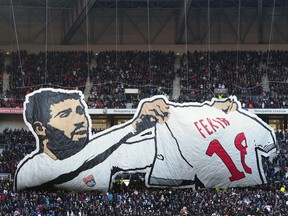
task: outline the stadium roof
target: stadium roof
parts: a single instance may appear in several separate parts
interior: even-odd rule
[[[93,2],[93,7],[98,8],[115,8],[117,3],[118,8],[137,8],[142,7],[146,8],[148,3],[150,7],[157,8],[181,8],[184,2],[188,3],[191,2],[191,7],[199,8],[200,7],[207,7],[209,1],[209,3],[211,8],[234,7],[238,7],[240,1],[243,8],[244,7],[257,7],[261,3],[263,7],[273,7],[274,1],[276,7],[288,7],[288,2],[285,0],[240,0],[242,1],[236,0],[185,0],[125,0],[87,0],[87,3]],[[0,0],[0,6],[10,6],[12,1],[14,6],[33,7],[46,7],[46,4],[48,1],[49,7],[56,8],[67,8],[71,7],[76,0],[4,0]],[[81,1],[86,2],[86,0],[78,0],[76,1]]]
[[[41,43],[45,38],[45,31],[49,28],[53,29],[53,44],[85,44],[88,36],[84,34],[89,34],[90,42],[95,45],[112,44],[115,40],[111,36],[116,26],[119,39],[116,43],[123,44],[172,44],[207,44],[207,37],[211,37],[210,42],[216,44],[236,43],[249,44],[264,44],[270,43],[273,35],[273,42],[279,44],[288,43],[287,29],[288,11],[288,0],[283,0],[160,0],[0,0],[0,28],[5,29],[11,29],[10,34],[2,34],[0,45],[11,43],[13,28],[17,27],[19,43]],[[89,27],[85,28],[85,21],[89,14]],[[115,14],[115,9],[119,9],[122,13]],[[49,10],[49,15],[45,17],[45,11]],[[147,33],[147,28],[151,28],[151,32]],[[187,35],[185,40],[185,30]]]

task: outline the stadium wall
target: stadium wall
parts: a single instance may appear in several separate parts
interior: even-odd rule
[[[0,114],[0,133],[4,131],[3,130],[7,128],[14,129],[27,129],[28,131],[28,128],[24,122],[23,117],[24,116],[17,114],[19,115],[13,114]]]
[[[258,51],[279,50],[284,50],[282,51],[288,50],[288,44],[274,44],[270,45],[264,44],[258,45],[260,44],[248,44],[238,45],[238,47],[234,44],[227,45],[219,44],[215,45],[211,44],[210,46],[210,50],[219,51],[228,51],[232,50],[245,51],[254,51],[254,50]],[[159,50],[167,52],[169,51],[173,51],[176,53],[182,54],[186,52],[186,45],[171,45],[151,45],[149,50]],[[69,51],[74,50],[87,51],[87,45],[53,45],[53,47],[50,47],[46,50],[55,51]],[[149,51],[148,46],[146,45],[118,45],[117,48],[118,51],[125,51],[129,50],[136,51]],[[37,53],[46,49],[44,44],[39,45],[31,44],[21,44],[20,50],[26,50],[30,53]],[[116,45],[91,45],[89,50],[90,50],[96,53],[98,52],[110,50],[116,50]],[[187,45],[187,50],[192,51],[207,51],[207,45]],[[0,45],[0,49],[5,52],[17,51],[16,46],[12,46],[15,47],[11,49],[11,46]]]

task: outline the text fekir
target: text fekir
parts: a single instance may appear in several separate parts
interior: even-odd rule
[[[217,118],[209,119],[211,118],[207,118],[205,119],[201,119],[197,121],[194,122],[194,124],[197,129],[204,139],[208,135],[210,135],[214,133],[219,129],[222,128],[224,129],[231,124],[229,122],[227,119],[223,118]]]

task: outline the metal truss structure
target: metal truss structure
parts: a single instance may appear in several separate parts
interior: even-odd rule
[[[89,43],[95,45],[116,44],[122,45],[145,44],[207,44],[207,40],[212,44],[263,44],[274,43],[283,44],[288,42],[288,1],[283,0],[159,0],[1,0],[0,5],[0,26],[4,31],[0,39],[0,45],[15,44],[15,31],[18,35],[19,43],[32,44],[42,44],[48,39],[50,44],[69,45]]]

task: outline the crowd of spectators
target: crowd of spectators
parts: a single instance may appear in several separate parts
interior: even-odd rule
[[[23,108],[23,102],[24,102],[23,98],[13,97],[7,97],[6,95],[1,98],[0,99],[0,107],[6,107],[19,108]]]
[[[89,108],[135,108],[141,99],[157,95],[166,95],[170,100],[182,103],[193,101],[202,102],[216,96],[213,91],[217,88],[228,90],[228,95],[236,95],[244,108],[287,108],[288,76],[287,69],[288,51],[273,50],[264,52],[260,51],[198,51],[183,53],[181,57],[178,70],[174,70],[177,56],[173,51],[168,52],[160,51],[103,51],[99,53],[80,51],[55,51],[41,52],[37,54],[29,54],[26,50],[11,54],[11,64],[5,68],[10,78],[10,91],[2,93],[0,100],[0,107],[21,107],[25,94],[44,86],[85,90],[88,76],[92,86],[88,88],[87,103]],[[176,75],[180,77],[180,96],[172,98],[174,80]],[[3,83],[4,55],[0,54],[0,83]],[[125,89],[138,89],[138,94],[126,94]]]
[[[90,77],[94,85],[91,90],[91,94],[88,99],[88,106],[92,108],[100,108],[104,107],[111,108],[126,108],[126,104],[129,103],[135,104],[140,99],[146,98],[158,94],[172,95],[174,75],[174,66],[175,56],[174,52],[153,51],[149,52],[139,51],[105,51],[99,53],[96,58],[97,66]],[[138,95],[130,95],[125,94],[124,89],[138,89],[139,93]]]
[[[181,66],[178,72],[180,76],[182,88],[197,90],[205,90],[209,89],[213,92],[215,88],[227,88],[230,94],[253,94],[257,95],[261,94],[261,87],[258,85],[261,81],[262,71],[260,66],[262,62],[262,52],[252,51],[214,51],[206,52],[202,51],[189,52],[183,54],[181,60]],[[188,66],[187,63],[187,55],[188,57]]]
[[[287,65],[288,61],[288,53],[287,51],[273,50],[274,51],[264,53],[264,61],[268,63],[265,64],[267,65],[266,70],[269,79],[270,85],[270,89],[274,91],[276,93],[280,95],[287,95],[288,93],[288,69]]]
[[[32,91],[44,85],[52,87],[72,88],[73,89],[77,88],[84,91],[87,78],[90,68],[92,52],[76,51],[53,51],[41,52],[37,54],[33,53],[29,53],[24,50],[11,53],[11,64],[7,66],[7,72],[9,75],[10,93],[14,93],[14,95],[21,95],[23,97],[27,92]]]
[[[3,80],[4,66],[4,52],[0,51],[0,93],[3,92]]]
[[[197,51],[184,53],[181,58],[180,69],[177,71],[181,79],[181,87],[182,91],[180,97],[180,101],[201,101],[206,100],[212,97],[215,88],[228,90],[228,95],[236,95],[242,103],[242,106],[246,108],[286,108],[288,83],[287,75],[288,51],[281,51],[275,50],[266,52],[254,51],[221,51],[201,52]],[[188,65],[187,62],[187,55],[188,57]],[[267,80],[263,79],[265,76]]]
[[[12,187],[14,175],[17,163],[27,154],[35,149],[35,141],[31,133],[22,129],[5,129],[0,135],[1,143],[6,143],[5,147],[0,156],[1,168],[0,173],[7,172],[11,173],[12,181],[8,180],[4,180],[0,182],[0,194],[1,200],[0,209],[1,215],[49,215],[53,216],[60,215],[118,215],[140,215],[159,216],[165,215],[169,216],[192,215],[204,215],[208,216],[227,215],[260,215],[268,216],[272,215],[283,216],[287,214],[288,210],[288,187],[287,183],[288,155],[288,131],[280,131],[276,133],[279,144],[278,156],[271,160],[263,159],[263,164],[268,182],[267,184],[255,186],[238,188],[224,188],[193,190],[194,189],[158,189],[146,188],[143,181],[136,174],[130,181],[129,185],[124,184],[121,180],[115,182],[112,190],[106,193],[94,191],[86,192],[44,191],[28,191],[14,192]]]

